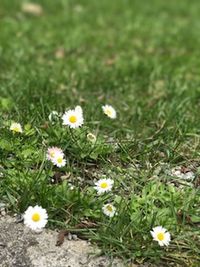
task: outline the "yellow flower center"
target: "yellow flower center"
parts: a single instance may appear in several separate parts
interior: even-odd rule
[[[77,117],[75,115],[71,115],[73,116],[70,116],[69,121],[72,123],[76,123],[77,121]]]
[[[20,132],[20,128],[19,127],[15,127],[14,126],[13,131],[18,132]]]
[[[108,109],[104,112],[109,116],[113,115],[112,114],[112,111],[109,109]]]
[[[108,186],[107,182],[104,182],[99,186],[104,189],[108,187]]]
[[[32,220],[35,222],[38,222],[40,219],[40,214],[36,213],[35,212],[32,216]]]
[[[50,156],[53,157],[55,156],[55,152],[50,152]]]
[[[159,241],[163,241],[164,239],[164,234],[163,233],[159,233],[158,232],[157,237]]]
[[[107,207],[106,207],[109,212],[112,212],[113,210],[112,206],[111,205],[107,205]]]
[[[58,163],[62,163],[63,162],[63,158],[58,158],[57,161]]]

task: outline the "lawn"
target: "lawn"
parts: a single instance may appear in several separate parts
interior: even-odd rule
[[[15,0],[1,0],[0,5],[0,149],[1,160],[0,171],[0,202],[6,204],[7,213],[23,214],[29,206],[39,205],[48,211],[48,228],[67,229],[99,245],[103,253],[111,257],[120,257],[128,264],[131,260],[137,263],[149,262],[160,266],[183,266],[198,267],[200,260],[200,125],[199,111],[200,107],[200,34],[200,22],[199,18],[200,4],[198,0],[167,1],[161,0],[144,1],[132,0],[95,1],[89,0],[43,0],[33,1],[42,7],[40,14],[32,14],[23,10],[22,6],[25,1]],[[82,106],[84,121],[82,126],[75,129],[62,125],[62,117],[49,119],[49,114],[53,111],[63,114],[77,106]],[[48,148],[54,146],[61,148],[65,153],[66,165],[60,168],[54,165],[46,157]],[[163,226],[171,235],[170,246],[160,246],[152,237],[150,231],[157,226]],[[112,190],[99,195],[94,184],[102,178],[114,180]],[[117,113],[116,119],[112,119],[104,114],[102,108],[105,104],[112,105]],[[106,216],[102,210],[103,205],[109,203],[113,204],[117,211],[113,217]],[[21,123],[23,133],[14,133],[9,129],[12,122]],[[96,135],[96,141],[88,139],[88,132]]]

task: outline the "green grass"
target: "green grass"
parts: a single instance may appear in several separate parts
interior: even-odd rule
[[[1,159],[0,200],[8,205],[8,210],[12,212],[23,213],[29,205],[37,204],[47,209],[49,216],[49,227],[73,228],[84,220],[96,223],[96,228],[85,230],[85,235],[99,245],[106,254],[137,262],[148,262],[166,266],[199,266],[200,256],[200,206],[199,178],[200,118],[199,114],[200,78],[199,74],[200,62],[200,30],[199,12],[200,4],[198,0],[166,1],[158,0],[146,1],[118,0],[114,1],[70,0],[61,0],[53,1],[45,0],[35,1],[42,6],[44,11],[42,16],[35,16],[21,12],[21,4],[26,1],[10,0],[0,0],[0,125],[1,129],[0,150]],[[81,105],[84,111],[85,124],[80,130],[70,131],[59,122],[52,124],[48,121],[48,115],[53,109],[63,113],[66,108],[72,108],[77,105]],[[46,150],[52,144],[64,148],[68,164],[60,170],[45,160]],[[150,235],[150,230],[157,225],[165,226],[173,236],[169,248],[160,248]],[[192,166],[196,176],[194,182],[185,182],[166,173],[166,168],[170,169],[175,166]],[[115,184],[111,193],[98,196],[94,188],[94,182],[104,176],[114,179]],[[101,206],[110,200],[117,207],[118,215],[111,219],[102,214]],[[111,120],[104,115],[101,108],[106,102],[116,108],[118,115],[117,120]],[[25,130],[21,135],[13,134],[8,130],[11,121],[21,122]],[[51,180],[53,176],[61,172],[68,177],[62,182],[53,184]],[[86,135],[89,131],[97,134],[97,142],[93,147],[87,140]],[[64,48],[64,57],[56,58],[55,53],[60,48]],[[75,186],[74,190],[70,190],[70,183]]]

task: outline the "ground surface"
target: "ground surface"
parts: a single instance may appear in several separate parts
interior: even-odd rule
[[[15,219],[8,216],[0,219],[0,267],[39,267],[37,266],[45,267],[106,267],[110,266],[117,267],[124,267],[125,265],[116,260],[112,262],[108,259],[104,257],[94,256],[99,254],[99,251],[96,247],[96,250],[90,245],[87,242],[78,240],[76,241],[68,241],[67,239],[61,247],[56,247],[57,232],[47,230],[39,234],[32,233],[21,225],[15,223]]]
[[[71,229],[96,243],[108,256],[121,258],[139,263],[149,262],[157,265],[198,267],[200,260],[200,118],[199,114],[200,104],[200,22],[199,18],[200,8],[200,0],[154,0],[150,1],[132,0],[99,1],[87,0],[38,0],[33,2],[40,5],[34,8],[23,5],[29,1],[11,0],[0,0],[0,165],[0,207],[11,213],[23,214],[30,205],[40,205],[47,210],[49,217],[47,229]],[[62,114],[67,110],[81,104],[85,118],[83,127],[75,131],[63,126],[61,118],[53,124],[48,118],[51,111],[55,110]],[[67,162],[65,168],[57,168],[46,160],[46,151],[49,146],[57,146],[63,149]],[[151,228],[162,225],[170,232],[172,240],[169,247],[160,247],[150,234]],[[112,191],[98,196],[93,184],[103,176],[114,180]],[[112,104],[117,112],[117,119],[112,120],[104,115],[101,107],[105,104]],[[106,217],[102,210],[103,205],[109,202],[117,208],[117,215],[112,218]],[[13,134],[10,130],[11,121],[22,123],[23,134]],[[98,137],[96,143],[92,144],[86,137],[90,131]]]

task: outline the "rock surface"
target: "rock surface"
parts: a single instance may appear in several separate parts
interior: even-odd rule
[[[26,228],[23,224],[15,222],[15,219],[8,216],[0,218],[0,266],[3,267],[70,267],[106,267],[110,266],[121,267],[125,265],[118,260],[111,262],[108,258],[95,256],[99,251],[85,241],[78,240],[76,241],[68,241],[67,238],[61,247],[56,247],[55,245],[57,238],[57,232],[45,229],[42,233],[36,234]]]

